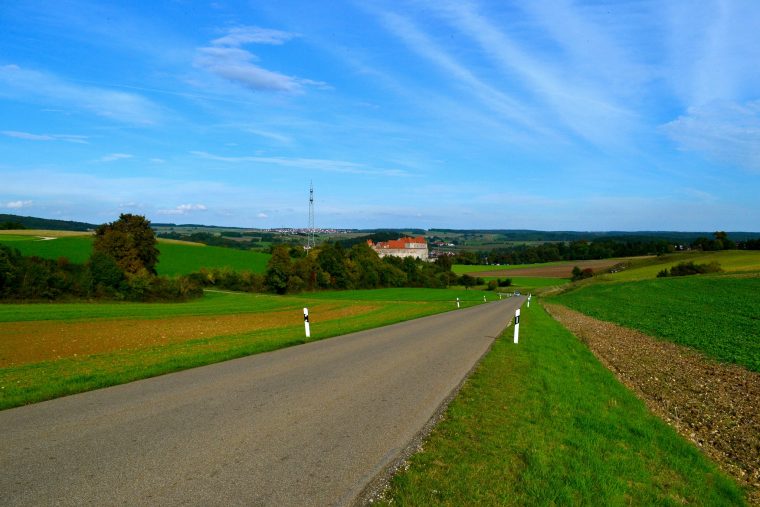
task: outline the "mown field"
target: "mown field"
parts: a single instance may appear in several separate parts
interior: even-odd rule
[[[522,310],[520,345],[512,344],[510,327],[501,337],[449,407],[444,418],[423,445],[423,450],[412,457],[409,468],[395,476],[382,504],[393,505],[745,505],[743,491],[700,452],[654,415],[601,365],[583,343],[548,316],[538,304]]]
[[[207,292],[203,299],[185,303],[163,304],[128,303],[87,304],[83,303],[17,304],[0,305],[0,408],[6,408],[130,381],[297,344],[305,343],[302,307],[309,307],[310,313],[312,341],[455,309],[455,297],[464,291],[472,297],[464,306],[482,303],[482,298],[473,297],[478,291],[395,289],[386,294],[379,291],[351,291],[308,297],[287,297],[238,293]]]
[[[157,246],[160,252],[159,261],[156,267],[160,275],[176,275],[196,272],[203,268],[222,268],[227,267],[237,271],[245,270],[260,273],[265,271],[270,255],[263,253],[160,239]],[[24,255],[33,255],[50,259],[56,259],[63,256],[75,263],[84,263],[92,253],[92,235],[61,235],[59,231],[24,231],[25,235],[15,234],[0,234],[0,243],[17,249]],[[36,232],[39,236],[55,238],[48,240],[42,240],[31,232]]]

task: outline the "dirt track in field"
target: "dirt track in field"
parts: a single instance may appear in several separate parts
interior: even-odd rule
[[[617,264],[621,263],[621,259],[605,259],[601,260],[597,260],[577,261],[572,264],[545,266],[525,268],[495,270],[482,272],[472,272],[467,274],[477,277],[489,277],[493,276],[497,277],[524,276],[547,277],[570,278],[574,267],[577,266],[582,269],[591,268],[596,273],[607,269]]]
[[[597,320],[562,306],[545,304],[547,309],[553,317],[586,343],[599,360],[642,399],[652,411],[662,418],[685,437],[693,442],[724,469],[749,488],[749,501],[760,506],[760,407],[760,374],[734,365],[718,363],[689,348],[656,339],[642,333],[607,322]]]
[[[148,320],[126,319],[93,320],[80,322],[52,321],[41,321],[0,323],[0,368],[57,359],[126,350],[132,350],[187,341],[195,339],[235,334],[259,330],[280,328],[297,325],[303,322],[302,313],[298,309],[268,313],[209,316],[185,316]],[[374,310],[376,306],[368,305],[345,307],[333,305],[312,308],[310,319],[313,323],[343,318]]]

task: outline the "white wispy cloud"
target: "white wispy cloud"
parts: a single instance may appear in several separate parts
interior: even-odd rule
[[[197,67],[202,68],[226,80],[255,91],[270,91],[294,93],[302,92],[304,86],[327,87],[325,83],[318,81],[291,76],[267,69],[252,62],[260,60],[257,56],[240,46],[248,44],[258,44],[281,45],[297,35],[286,32],[255,27],[237,27],[229,30],[226,36],[211,41],[211,46],[198,48],[194,62]]]
[[[133,155],[129,154],[121,153],[113,153],[104,156],[97,160],[99,162],[109,162],[127,159],[133,158]]]
[[[268,29],[252,26],[244,26],[229,29],[226,35],[212,41],[211,44],[219,46],[238,46],[251,43],[260,44],[281,45],[289,40],[298,36],[297,34],[272,29]]]
[[[126,123],[147,125],[160,122],[164,115],[163,109],[152,101],[138,94],[111,90],[106,88],[79,84],[50,73],[22,68],[17,65],[0,65],[0,97],[10,97],[16,100],[50,105],[61,108],[83,110],[107,118]]]
[[[392,12],[378,12],[378,16],[383,25],[398,37],[411,50],[441,69],[449,78],[454,79],[461,84],[466,93],[472,94],[482,103],[509,120],[534,131],[553,136],[550,129],[538,123],[531,110],[515,97],[477,77],[473,71],[458,61],[429,37],[410,19]]]
[[[270,217],[266,214],[267,213],[262,212],[259,213],[255,216],[260,219],[266,219]]]
[[[291,143],[293,141],[291,137],[274,132],[269,131],[265,131],[257,129],[247,129],[247,132],[251,133],[257,136],[287,144]]]
[[[31,206],[34,202],[31,200],[19,200],[15,201],[10,201],[6,203],[5,202],[5,207],[11,209],[19,209]]]
[[[1,133],[6,136],[14,138],[32,141],[62,141],[80,144],[88,144],[88,136],[63,134],[36,134],[19,131],[2,131]]]
[[[666,43],[668,72],[665,76],[677,95],[685,106],[701,106],[717,100],[739,101],[758,97],[756,92],[760,84],[760,65],[755,64],[760,60],[760,47],[757,43],[757,21],[760,17],[760,2],[707,1],[703,2],[676,1],[663,3],[668,32]]]
[[[600,27],[582,16],[566,2],[551,2],[551,5],[538,6],[539,2],[529,4],[533,9],[541,9],[541,18],[545,24],[546,36],[557,39],[572,57],[559,65],[557,60],[549,60],[534,49],[522,44],[505,29],[477,11],[470,3],[441,0],[430,4],[431,8],[451,25],[475,42],[506,79],[520,81],[525,94],[543,106],[537,110],[547,124],[552,121],[564,125],[574,133],[592,142],[602,144],[622,143],[622,131],[635,118],[610,91],[621,89],[619,81],[641,81],[642,71],[629,63],[624,52],[619,50],[613,38],[607,36]],[[625,78],[608,79],[611,66],[619,74],[624,74]],[[594,52],[593,65],[587,65],[589,48]],[[582,36],[586,54],[581,55],[578,47]],[[593,80],[589,78],[590,71],[600,76]],[[580,73],[580,67],[590,67]]]
[[[407,171],[396,169],[376,169],[361,163],[339,160],[307,158],[301,158],[246,156],[233,157],[221,156],[202,151],[192,151],[191,154],[197,157],[209,160],[228,163],[240,163],[251,162],[260,164],[299,169],[362,175],[396,176],[401,177],[411,176]]]
[[[662,130],[683,150],[700,152],[715,161],[732,164],[751,172],[760,173],[760,100],[741,104],[719,100],[700,107],[692,107],[683,115],[663,126]]]
[[[207,211],[208,209],[206,205],[202,204],[182,204],[174,208],[168,209],[159,209],[156,213],[163,215],[185,215],[190,213],[194,211]]]

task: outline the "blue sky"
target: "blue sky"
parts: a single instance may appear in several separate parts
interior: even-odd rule
[[[315,186],[317,227],[525,228],[551,230],[760,230],[760,1],[468,1],[464,0],[310,1],[30,1],[0,3],[0,212],[103,223],[125,212],[144,214],[152,221],[257,227],[307,226],[309,181]]]

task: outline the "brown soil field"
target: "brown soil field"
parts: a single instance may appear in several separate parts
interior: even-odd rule
[[[522,276],[547,277],[570,278],[574,267],[577,266],[582,269],[590,268],[594,270],[595,274],[622,262],[622,259],[604,259],[602,260],[593,260],[577,261],[570,264],[541,266],[526,268],[520,268],[504,270],[498,270],[482,272],[473,272],[468,274],[475,277],[499,277]]]
[[[297,325],[303,322],[302,312],[293,310],[266,313],[211,316],[186,316],[147,320],[129,319],[115,319],[91,321],[41,321],[0,323],[0,368],[63,358],[138,349],[181,342],[195,339],[235,334],[266,329],[274,329]],[[331,303],[310,308],[310,322],[318,323],[365,313],[375,309],[372,305],[342,307]]]
[[[735,365],[718,363],[689,348],[656,339],[637,331],[594,319],[562,306],[545,304],[546,308],[553,317],[587,344],[597,358],[644,401],[651,410],[697,446],[748,489],[749,501],[755,505],[760,505],[760,398],[760,375]]]

